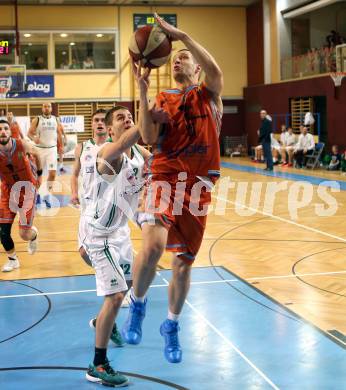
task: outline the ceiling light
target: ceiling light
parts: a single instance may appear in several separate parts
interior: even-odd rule
[[[28,43],[28,46],[32,46],[32,43]]]
[[[61,33],[60,36],[60,37],[64,38],[68,36],[69,35],[65,33]]]
[[[99,33],[95,35],[97,36],[96,37],[100,38],[104,36],[104,34]]]
[[[31,35],[30,33],[26,33],[25,32],[24,37],[28,38],[32,36]]]
[[[74,42],[70,42],[70,46],[74,46],[76,44]]]

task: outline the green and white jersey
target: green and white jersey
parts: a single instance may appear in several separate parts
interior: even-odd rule
[[[80,161],[81,169],[80,167],[81,186],[82,190],[80,195],[82,211],[93,198],[94,182],[95,166],[97,154],[99,150],[102,145],[96,145],[93,139],[88,140],[83,142],[80,157]]]
[[[131,148],[131,159],[124,152],[122,164],[120,171],[111,175],[101,175],[97,172],[95,163],[95,177],[97,185],[92,204],[85,213],[92,218],[90,223],[100,232],[108,234],[127,225],[129,219],[133,219],[138,208],[139,199],[140,193],[144,185],[143,171],[144,165],[144,159],[136,146]]]
[[[53,115],[46,117],[41,114],[38,118],[38,124],[36,130],[36,132],[40,140],[40,144],[36,145],[37,147],[46,148],[51,148],[57,146],[57,135],[58,125],[57,118]]]

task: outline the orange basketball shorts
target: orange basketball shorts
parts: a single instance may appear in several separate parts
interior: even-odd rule
[[[174,252],[185,261],[189,263],[193,262],[200,248],[202,241],[206,224],[208,206],[211,201],[211,194],[199,179],[194,178],[181,182],[166,175],[155,175],[146,187],[144,195],[143,204],[144,218],[140,219],[140,223],[149,222],[155,220],[160,221],[168,230],[168,236],[166,248],[167,251]]]
[[[21,229],[30,229],[32,225],[35,212],[36,194],[36,187],[29,181],[24,182],[17,182],[11,188],[2,182],[1,184],[0,203],[0,223],[13,223],[16,216],[18,213],[19,219],[19,225]]]

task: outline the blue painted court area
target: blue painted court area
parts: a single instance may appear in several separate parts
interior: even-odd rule
[[[222,162],[221,165],[223,168],[227,168],[244,172],[249,173],[253,173],[261,175],[268,176],[276,178],[285,179],[295,181],[304,181],[310,183],[314,185],[321,185],[326,186],[332,188],[336,188],[345,191],[346,189],[346,181],[340,180],[329,180],[326,178],[311,176],[308,175],[308,170],[302,170],[301,174],[290,172],[284,172],[275,170],[271,172],[265,171],[262,169],[266,166],[257,167],[226,162]]]
[[[159,271],[150,290],[147,315],[144,323],[142,343],[138,346],[110,347],[108,355],[114,367],[130,376],[130,389],[150,390],[165,389],[227,390],[232,389],[288,389],[339,390],[346,388],[346,356],[344,349],[319,331],[260,293],[253,287],[222,268],[193,268],[191,291],[182,316],[180,337],[184,353],[182,363],[174,365],[166,362],[163,356],[163,344],[159,331],[160,324],[167,314],[167,281],[170,277],[170,270]],[[101,386],[85,381],[85,369],[93,357],[94,335],[87,322],[97,313],[103,299],[96,297],[94,276],[77,276],[17,281],[1,281],[0,286],[0,390],[45,389],[97,389]],[[127,314],[127,309],[122,309],[117,323],[122,324]]]

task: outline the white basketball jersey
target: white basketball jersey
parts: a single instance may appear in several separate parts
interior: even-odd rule
[[[94,139],[90,139],[82,143],[82,150],[80,156],[80,174],[82,187],[81,196],[81,203],[82,209],[86,207],[86,204],[90,203],[93,199],[93,194],[95,174],[95,166],[97,154],[100,148],[103,144],[99,145],[95,144]]]
[[[114,175],[101,175],[96,172],[97,181],[97,187],[94,193],[94,200],[91,208],[88,207],[87,213],[92,219],[91,224],[98,230],[104,233],[109,233],[127,225],[129,219],[133,219],[138,207],[140,192],[144,185],[143,171],[144,163],[144,159],[136,146],[131,148],[132,159],[124,153],[123,160],[120,172]],[[90,209],[92,210],[92,214],[88,214]]]
[[[49,148],[57,146],[57,135],[58,125],[57,118],[53,115],[46,117],[41,115],[37,117],[39,121],[37,127],[36,132],[40,140],[40,144],[36,145],[36,146],[44,148]]]

